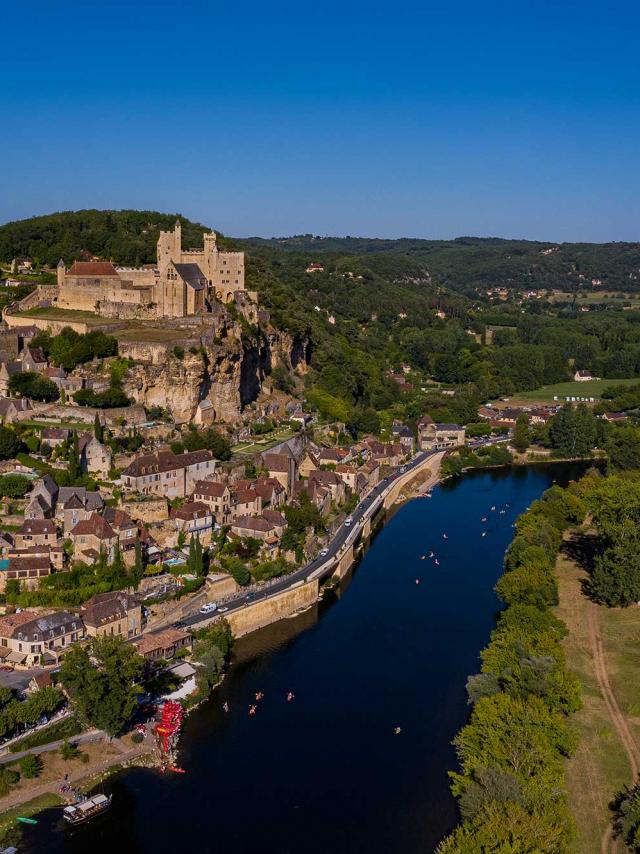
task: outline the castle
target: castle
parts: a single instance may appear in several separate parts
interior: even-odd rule
[[[229,252],[218,249],[215,232],[204,234],[203,249],[182,250],[181,223],[177,221],[173,231],[161,231],[157,244],[157,261],[155,266],[132,268],[114,266],[111,262],[95,261],[76,261],[68,270],[61,259],[57,267],[58,292],[56,302],[59,308],[93,312],[106,317],[151,319],[158,318],[178,318],[209,313],[215,301],[225,304],[233,303],[249,321],[255,323],[257,318],[257,293],[245,291],[243,252]]]

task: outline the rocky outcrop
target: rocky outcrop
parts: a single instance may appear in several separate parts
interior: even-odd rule
[[[241,336],[240,326],[225,329],[224,338],[212,330],[205,331],[198,339],[192,338],[183,342],[184,357],[175,356],[176,343],[144,345],[123,348],[133,359],[146,355],[146,363],[138,363],[128,370],[124,388],[127,394],[137,402],[149,407],[161,406],[169,410],[178,423],[192,421],[198,403],[206,398],[213,404],[215,420],[232,424],[240,419],[244,408],[258,398],[270,373],[275,366],[281,364],[289,370],[303,373],[307,366],[308,342],[285,333],[277,332],[267,335]]]

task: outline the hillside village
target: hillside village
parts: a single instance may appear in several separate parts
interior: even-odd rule
[[[203,631],[190,618],[221,620],[232,607],[303,571],[326,553],[358,508],[423,452],[445,451],[441,474],[453,476],[470,467],[585,454],[605,444],[608,430],[624,427],[640,400],[637,388],[613,386],[605,402],[596,372],[569,362],[555,393],[537,399],[489,397],[467,383],[441,381],[409,350],[387,360],[378,378],[380,404],[347,409],[316,379],[313,330],[277,328],[255,291],[245,290],[243,253],[221,250],[212,232],[200,250],[182,250],[180,222],[159,234],[155,264],[135,266],[89,257],[36,272],[28,259],[17,259],[6,275],[22,276],[19,295],[5,299],[0,336],[0,684],[7,681],[24,711],[35,696],[45,700],[71,650],[90,650],[95,639],[114,638],[137,652],[151,685],[163,674],[183,697],[203,696],[220,676],[219,663],[205,677],[202,662]],[[311,288],[317,320],[333,330],[343,324]],[[459,323],[439,306],[428,319],[444,334]],[[481,333],[457,330],[457,347],[481,349]],[[300,273],[314,281],[333,274],[310,258]],[[507,352],[508,336],[498,328],[492,352]],[[67,707],[57,692],[44,717]],[[0,740],[16,738],[21,727],[9,722]],[[329,363],[321,377],[334,372],[327,388],[344,378]],[[348,284],[364,278],[350,270],[339,275]]]

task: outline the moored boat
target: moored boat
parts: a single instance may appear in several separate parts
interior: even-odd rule
[[[83,823],[107,810],[111,803],[112,795],[106,796],[102,794],[98,794],[79,802],[64,808],[63,813],[64,817],[70,824],[75,825]]]

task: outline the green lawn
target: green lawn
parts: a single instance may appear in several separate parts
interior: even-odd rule
[[[100,317],[94,313],[86,311],[79,311],[54,307],[35,307],[18,313],[14,316],[27,317],[35,317],[53,320],[63,320],[80,322],[92,326],[101,326],[113,324],[113,321],[109,319]]]
[[[521,400],[532,401],[543,403],[564,402],[565,397],[569,396],[599,399],[603,391],[607,388],[614,385],[631,385],[640,383],[640,377],[633,379],[604,379],[585,382],[577,382],[573,381],[546,386],[530,391],[518,392],[512,396],[511,401]],[[554,396],[558,396],[558,401],[554,401]]]

